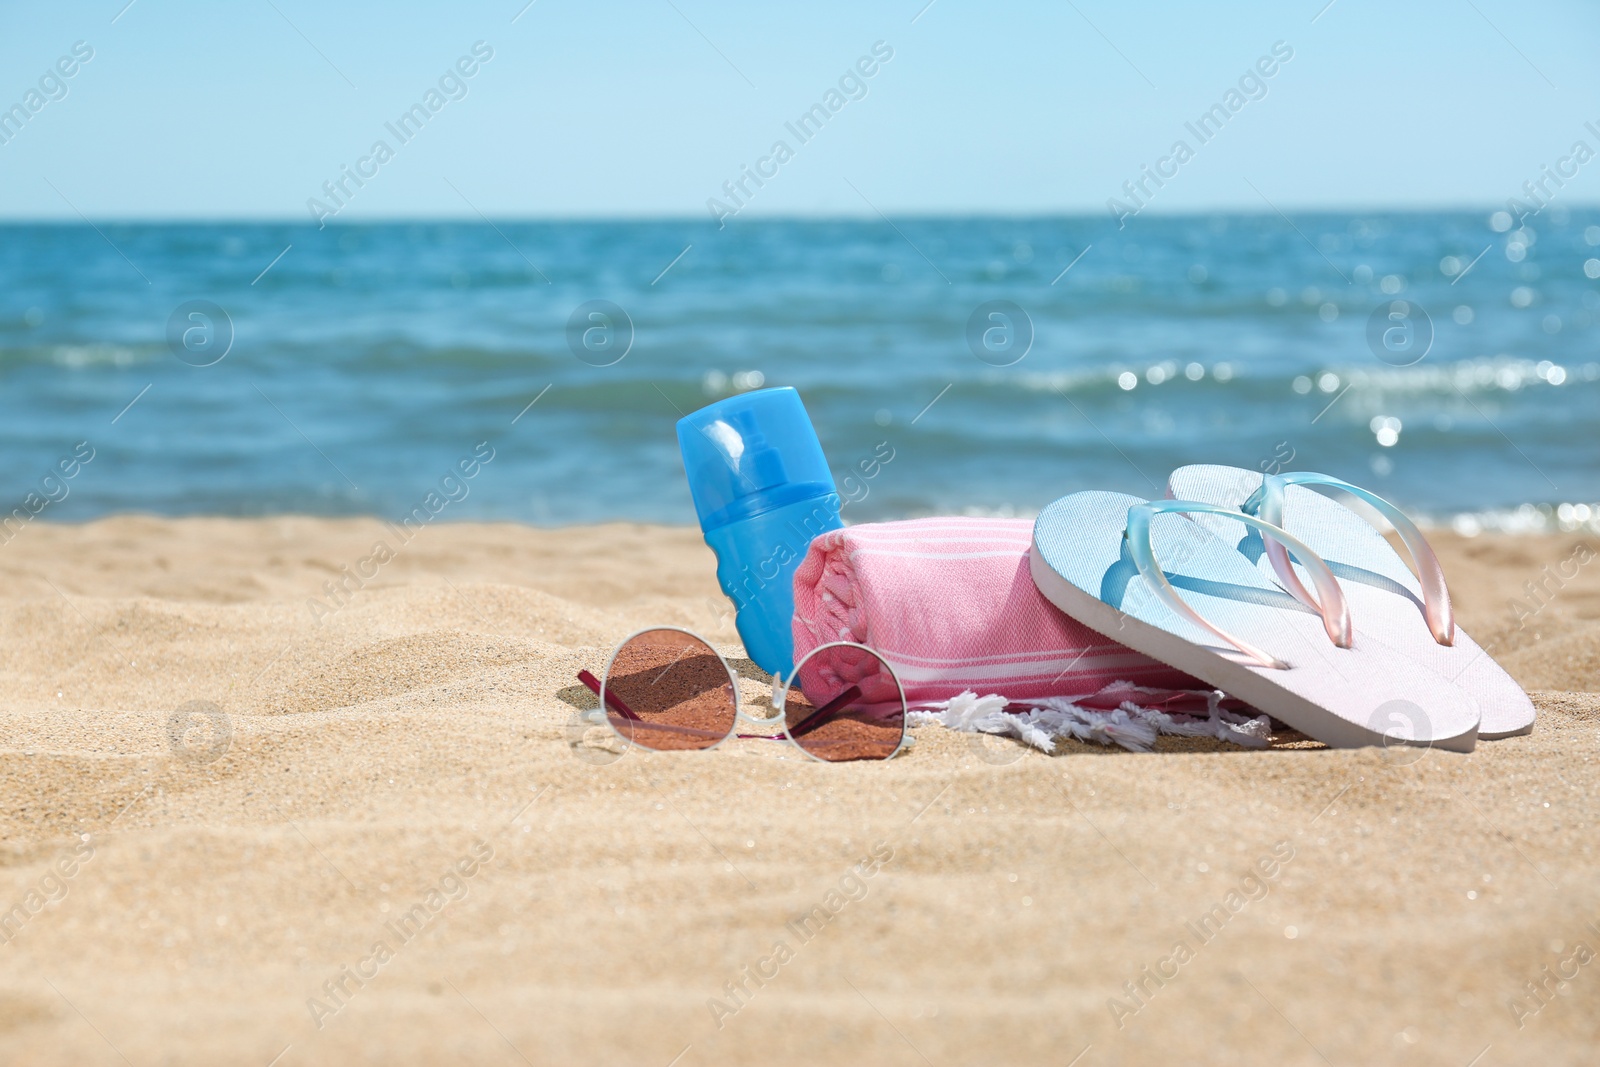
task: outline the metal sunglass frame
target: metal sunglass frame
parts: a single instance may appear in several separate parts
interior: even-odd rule
[[[622,733],[607,713],[608,703],[607,685],[617,655],[634,639],[649,633],[669,631],[693,638],[715,655],[727,674],[734,705],[735,718],[726,734],[711,745],[686,751],[706,752],[717,748],[731,739],[786,740],[808,758],[822,763],[879,762],[893,759],[913,743],[908,722],[909,710],[903,685],[894,668],[884,656],[866,645],[847,641],[832,642],[815,647],[799,662],[783,685],[777,708],[779,719],[760,719],[745,712],[740,696],[737,673],[712,643],[701,635],[684,627],[668,625],[644,627],[628,635],[614,647],[599,679],[584,669],[577,676],[599,699],[598,714],[612,734],[628,746],[651,752],[673,751],[651,748]],[[896,747],[880,760],[828,760],[814,754],[795,738],[787,716],[788,697],[802,666],[821,651],[839,647],[855,648],[871,654],[885,667],[894,683],[901,707],[901,738]],[[848,699],[856,687],[852,686],[794,726],[800,727],[827,714],[830,718]],[[616,694],[610,694],[609,708],[624,719],[639,719]],[[776,721],[781,723],[781,732],[776,734],[750,734],[737,732],[741,722],[770,730]],[[816,724],[825,725],[826,718]]]

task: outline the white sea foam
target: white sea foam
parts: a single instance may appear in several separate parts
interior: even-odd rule
[[[103,344],[60,345],[50,349],[50,360],[57,365],[76,369],[91,366],[112,366],[123,367],[130,366],[139,361],[141,355],[132,349],[123,346]]]
[[[1474,537],[1482,533],[1535,534],[1584,531],[1600,534],[1600,503],[1583,503],[1537,504],[1526,503],[1513,507],[1461,513],[1446,517],[1417,516],[1419,526],[1431,528],[1448,528],[1463,536]]]

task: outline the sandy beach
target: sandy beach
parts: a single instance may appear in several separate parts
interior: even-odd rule
[[[1600,569],[1580,536],[1437,538],[1463,625],[1531,692],[1542,716],[1531,736],[1481,743],[1475,753],[1331,751],[1290,734],[1266,752],[1167,738],[1148,756],[1068,742],[1053,756],[926,726],[909,752],[888,764],[819,765],[778,744],[750,741],[706,753],[615,756],[573,720],[594,699],[574,680],[624,634],[649,623],[685,624],[740,655],[710,554],[693,530],[621,524],[544,530],[502,523],[430,526],[404,546],[378,520],[124,518],[73,526],[33,522],[0,550],[0,1062],[11,1064],[442,1064],[978,1063],[1562,1064],[1592,1063],[1600,1038],[1600,878]],[[759,699],[765,685],[745,660],[746,692]]]

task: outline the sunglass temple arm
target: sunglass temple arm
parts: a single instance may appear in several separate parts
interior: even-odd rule
[[[859,687],[852,685],[798,724],[790,728],[790,735],[797,736],[825,724],[827,720],[832,718],[848,703],[858,698],[861,694]]]
[[[633,712],[614,692],[607,690],[604,695],[606,701],[617,713],[630,720],[637,721],[642,721],[639,715]],[[588,670],[579,670],[578,679],[598,696],[602,694],[602,686],[599,680]]]

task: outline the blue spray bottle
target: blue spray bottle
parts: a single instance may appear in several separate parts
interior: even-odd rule
[[[750,658],[765,671],[785,678],[793,670],[793,574],[815,535],[841,527],[840,500],[818,438],[796,390],[786,387],[742,393],[704,407],[677,422],[677,433],[690,488],[704,537],[718,559],[717,576],[723,592],[735,603],[737,627]]]

